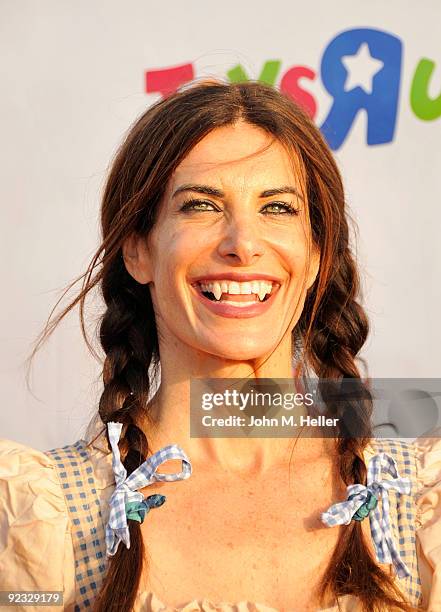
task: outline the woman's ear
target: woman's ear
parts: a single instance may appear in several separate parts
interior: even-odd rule
[[[131,276],[140,284],[146,284],[152,281],[152,267],[145,237],[142,237],[136,234],[131,234],[124,242],[122,248],[123,258],[126,269]]]

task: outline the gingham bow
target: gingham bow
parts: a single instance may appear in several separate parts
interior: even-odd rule
[[[121,461],[118,444],[122,428],[122,423],[110,421],[107,425],[109,437],[113,455],[112,464],[116,484],[116,488],[109,500],[110,510],[109,518],[106,528],[106,540],[107,556],[113,556],[117,551],[120,541],[123,541],[127,548],[130,548],[130,536],[127,522],[126,505],[132,502],[143,502],[144,496],[137,490],[158,481],[174,481],[188,479],[191,474],[191,464],[185,452],[177,445],[165,446],[150,457],[127,477],[127,472]],[[170,474],[159,474],[155,471],[162,463],[172,459],[181,459],[183,468],[181,472]]]
[[[381,497],[381,513],[378,505],[369,512],[369,516],[371,533],[375,548],[377,560],[381,563],[392,563],[400,579],[410,575],[409,569],[402,560],[397,549],[391,532],[388,491],[393,488],[401,494],[411,494],[411,482],[409,478],[399,477],[395,460],[389,454],[381,453],[372,457],[368,465],[367,485],[356,484],[347,486],[348,500],[333,505],[325,512],[320,517],[327,526],[348,525],[357,511],[367,502],[372,493],[379,501]],[[382,471],[393,478],[385,480],[380,480]]]

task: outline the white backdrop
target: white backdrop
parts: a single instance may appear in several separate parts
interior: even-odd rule
[[[434,99],[441,93],[440,3],[393,0],[379,2],[314,0],[309,3],[275,0],[270,3],[224,0],[216,4],[195,0],[183,3],[132,2],[68,0],[1,0],[0,41],[2,151],[1,210],[2,221],[1,388],[0,435],[42,449],[68,444],[81,437],[92,413],[96,412],[100,389],[98,364],[89,356],[81,340],[77,316],[70,317],[36,359],[32,379],[33,396],[25,387],[23,362],[63,286],[83,271],[97,244],[99,198],[110,159],[128,126],[159,94],[146,92],[146,72],[190,64],[196,76],[223,76],[240,63],[250,78],[258,78],[266,61],[281,61],[276,86],[292,66],[305,66],[317,76],[300,82],[317,103],[316,123],[321,126],[334,101],[324,86],[320,65],[326,47],[342,32],[359,28],[378,29],[401,41],[401,70],[391,67],[400,80],[395,130],[391,142],[372,145],[366,143],[367,112],[359,112],[343,144],[335,151],[346,185],[349,208],[359,227],[358,254],[363,277],[364,301],[373,329],[363,354],[368,362],[371,377],[437,377],[441,374],[439,316],[441,299],[440,280],[441,256],[439,233],[441,222],[439,194],[441,119],[425,120],[417,117],[410,104],[411,83],[418,64],[424,57],[436,63],[428,93]],[[375,58],[353,52],[356,63],[349,61],[345,88],[368,92],[378,67]]]

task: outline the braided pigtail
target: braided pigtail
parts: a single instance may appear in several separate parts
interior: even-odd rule
[[[103,277],[102,292],[107,308],[100,326],[100,341],[106,355],[103,373],[104,387],[99,406],[99,413],[103,422],[116,421],[124,424],[119,445],[123,464],[129,475],[144,462],[148,454],[148,443],[142,428],[138,427],[141,422],[145,423],[146,411],[150,389],[149,366],[158,367],[158,345],[150,293],[147,286],[136,283],[126,271],[123,261],[120,256]],[[111,559],[101,590],[94,604],[93,612],[106,612],[110,610],[131,610],[135,601],[143,568],[145,553],[140,524],[128,518],[130,537],[130,550],[121,544]]]
[[[345,246],[336,262],[323,299],[316,313],[315,323],[309,338],[309,342],[305,342],[306,358],[312,365],[320,380],[325,380],[325,384],[321,389],[323,399],[330,413],[339,417],[340,430],[337,442],[340,475],[346,485],[357,483],[366,484],[367,470],[363,452],[372,434],[371,428],[372,396],[361,379],[355,360],[368,335],[369,325],[364,311],[356,299],[359,292],[359,279],[357,270],[347,245],[347,236],[343,233],[342,239]],[[341,532],[337,545],[322,581],[319,595],[323,598],[332,594],[334,598],[348,594],[357,595],[366,611],[395,610],[411,611],[416,609],[408,604],[392,578],[378,566],[364,540],[360,521],[352,521]],[[342,380],[350,379],[350,400],[336,402],[327,398],[326,383],[330,379]],[[303,324],[312,310],[312,302],[305,304]],[[343,396],[345,387],[341,387]]]

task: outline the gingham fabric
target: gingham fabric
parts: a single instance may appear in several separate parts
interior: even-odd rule
[[[369,514],[371,533],[375,548],[377,560],[381,563],[392,563],[399,577],[404,578],[410,575],[409,569],[400,557],[391,533],[390,520],[390,508],[388,496],[389,490],[394,489],[400,493],[409,495],[411,491],[411,483],[409,478],[403,478],[399,476],[395,460],[389,455],[385,453],[380,453],[371,458],[368,464],[367,477],[367,485],[356,484],[347,486],[347,500],[333,505],[321,515],[322,522],[331,527],[338,525],[348,525],[354,515],[368,500],[371,492],[380,502]],[[383,480],[383,474],[390,475],[392,479]]]
[[[395,461],[398,472],[402,478],[409,478],[411,485],[411,495],[401,494],[398,490],[388,489],[390,527],[392,539],[396,544],[400,557],[406,565],[409,571],[409,576],[396,580],[396,584],[409,599],[412,604],[416,606],[420,603],[422,596],[420,579],[418,569],[418,562],[416,550],[416,506],[415,499],[417,491],[417,472],[416,449],[412,443],[397,439],[374,439],[372,443],[373,454],[366,453],[366,463],[375,454],[385,453],[392,457]]]
[[[65,498],[70,521],[75,562],[75,612],[91,607],[93,602],[98,593],[107,568],[107,560],[105,554],[105,531],[95,484],[93,469],[86,446],[85,441],[79,440],[73,444],[44,452],[53,459]]]
[[[151,456],[127,477],[127,472],[121,461],[118,444],[122,428],[122,423],[116,422],[109,422],[107,426],[112,452],[112,466],[117,486],[109,501],[110,509],[109,519],[106,528],[106,542],[107,556],[114,556],[121,541],[130,549],[130,537],[126,513],[126,504],[143,501],[144,496],[137,490],[158,481],[165,481],[169,482],[187,479],[191,474],[191,464],[185,452],[177,445],[169,445],[162,448]],[[156,473],[157,468],[164,462],[173,459],[182,459],[182,469],[180,473],[166,474]]]
[[[99,508],[99,503],[94,485],[93,469],[88,454],[85,441],[81,440],[74,444],[45,452],[54,458],[54,464],[58,471],[66,499],[72,527],[72,535],[74,547],[76,575],[76,597],[75,612],[91,607],[94,599],[99,591],[105,574],[107,561],[106,554],[105,529]],[[413,605],[418,605],[421,600],[421,584],[418,572],[415,531],[416,509],[414,497],[417,488],[412,486],[411,495],[402,495],[393,489],[388,491],[391,533],[401,557],[409,569],[410,575],[397,581],[397,585]],[[412,484],[416,483],[417,469],[415,447],[410,443],[393,439],[378,439],[372,441],[373,454],[385,452],[395,460],[398,472],[403,477],[408,477]],[[365,456],[367,462],[373,455],[366,450]]]

